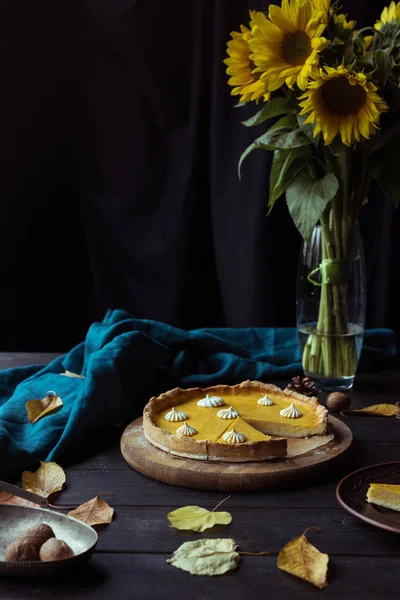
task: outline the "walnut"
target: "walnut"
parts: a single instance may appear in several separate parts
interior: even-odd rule
[[[326,406],[330,409],[335,412],[339,412],[345,410],[349,408],[351,402],[351,398],[346,394],[342,392],[333,392],[329,394],[326,402]]]
[[[24,530],[18,535],[17,540],[22,541],[26,540],[32,545],[39,551],[40,547],[49,539],[56,536],[50,526],[44,523],[42,523],[34,527]]]
[[[8,545],[5,551],[5,556],[4,554],[5,561],[31,561],[38,560],[38,553],[36,549],[29,541],[25,540],[16,540]]]
[[[67,543],[65,541],[55,538],[49,538],[41,547],[39,553],[39,557],[41,561],[54,561],[66,559],[74,556],[74,553]]]

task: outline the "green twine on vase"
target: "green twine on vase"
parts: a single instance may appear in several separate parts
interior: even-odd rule
[[[308,274],[307,279],[309,282],[316,286],[321,286],[324,284],[339,284],[343,282],[347,279],[347,261],[342,259],[323,259],[319,266]],[[319,272],[321,275],[321,282],[314,280],[312,276]]]

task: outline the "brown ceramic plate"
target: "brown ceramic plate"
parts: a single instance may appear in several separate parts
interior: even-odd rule
[[[360,469],[351,473],[342,479],[338,485],[336,491],[336,497],[339,502],[344,508],[355,516],[372,525],[396,533],[400,533],[400,512],[396,511],[369,503],[366,499],[367,490],[371,483],[394,484],[400,485],[400,461],[392,462],[374,465]]]

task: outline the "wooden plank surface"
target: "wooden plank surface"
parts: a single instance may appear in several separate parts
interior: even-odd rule
[[[124,425],[112,428],[101,438],[87,442],[73,454],[58,461],[66,470],[67,483],[56,503],[76,506],[103,491],[113,492],[106,500],[115,508],[115,520],[99,533],[99,543],[95,554],[85,569],[66,578],[44,580],[0,579],[0,597],[4,600],[35,599],[82,599],[111,600],[152,599],[228,600],[278,598],[302,600],[317,598],[385,600],[399,597],[398,556],[400,536],[370,526],[345,511],[336,501],[335,490],[339,477],[362,466],[400,459],[400,421],[393,418],[352,418],[344,421],[352,429],[355,441],[351,455],[339,475],[326,474],[316,485],[303,486],[295,490],[232,494],[224,506],[233,516],[232,525],[201,534],[177,531],[169,526],[166,516],[172,509],[189,504],[196,504],[211,509],[225,496],[221,493],[197,491],[160,483],[149,479],[131,469],[120,454],[119,441]],[[203,537],[233,537],[244,551],[269,550],[271,557],[243,557],[238,571],[217,578],[195,577],[178,570],[165,562],[182,542]],[[310,540],[322,551],[330,555],[329,584],[322,592],[310,585],[279,571],[276,566],[276,557],[283,545],[311,525],[320,526],[321,532],[310,532]],[[400,372],[394,369],[360,375],[352,394],[354,407],[380,402],[395,402],[399,400]],[[0,368],[26,364],[42,364],[57,355],[45,355],[0,353]]]

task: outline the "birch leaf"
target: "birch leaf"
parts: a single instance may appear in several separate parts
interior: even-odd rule
[[[221,511],[217,512],[208,510],[198,506],[185,506],[169,513],[167,517],[173,527],[180,530],[189,530],[198,532],[202,532],[218,524],[221,525],[227,525],[232,522],[232,517],[230,513]]]
[[[327,554],[323,554],[308,541],[305,535],[308,529],[300,536],[295,538],[285,545],[278,555],[277,566],[284,571],[311,583],[322,590],[327,584],[326,580],[329,557]]]
[[[36,508],[39,506],[37,504],[23,498],[18,497],[6,492],[0,491],[0,504],[14,505],[23,506],[28,506]]]
[[[225,539],[202,539],[183,543],[173,554],[167,562],[178,568],[188,572],[194,575],[206,575],[211,576],[220,575],[237,568],[239,564],[240,558],[239,554],[236,550],[237,546],[235,541],[229,538]]]
[[[74,378],[80,378],[84,379],[85,377],[85,376],[74,373],[67,370],[63,373],[59,373],[59,375]]]
[[[68,515],[85,523],[92,526],[94,525],[109,524],[112,520],[114,509],[112,508],[103,500],[98,496],[81,505],[68,513]]]
[[[350,409],[342,410],[340,414],[346,415],[350,415],[357,414],[361,415],[386,416],[392,416],[396,414],[399,408],[394,404],[377,404],[366,407],[362,409]]]
[[[25,405],[27,410],[28,417],[29,423],[34,423],[43,417],[60,409],[63,405],[62,399],[56,395],[46,395],[42,400],[36,399],[31,400],[27,401]]]
[[[62,468],[55,462],[44,462],[40,461],[40,467],[36,472],[24,471],[21,478],[23,488],[41,496],[47,498],[54,493],[61,490],[66,480],[65,474]]]

